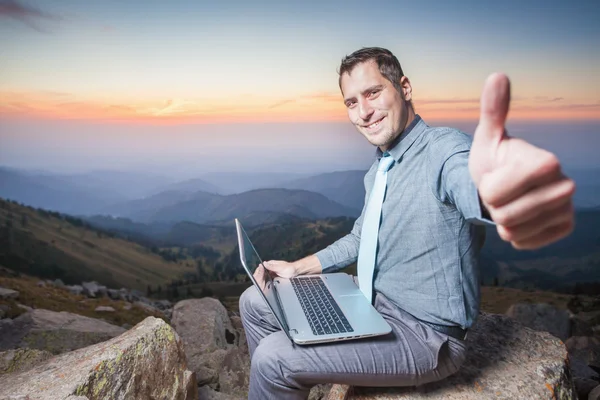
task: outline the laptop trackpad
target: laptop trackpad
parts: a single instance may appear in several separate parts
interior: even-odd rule
[[[337,298],[360,295],[364,297],[364,296],[350,275],[343,273],[336,273],[332,274],[323,274],[322,276],[333,295]]]

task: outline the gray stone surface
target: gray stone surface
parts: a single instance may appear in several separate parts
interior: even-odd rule
[[[181,337],[183,341],[190,369],[196,373],[200,384],[214,383],[218,378],[222,363],[227,350],[236,346],[239,339],[232,325],[225,308],[218,300],[210,298],[182,300],[174,306],[171,324]]]
[[[577,398],[569,366],[566,345],[549,333],[536,331],[523,326],[509,317],[482,313],[477,322],[468,334],[468,357],[460,371],[447,379],[418,387],[394,388],[351,388],[341,385],[334,385],[327,400],[397,400],[401,399],[408,400],[426,399],[430,400],[453,399],[451,400],[514,399],[568,400]]]
[[[27,396],[27,400],[50,399],[74,399],[78,397],[84,399],[122,399],[143,400],[150,399],[195,400],[199,398],[194,374],[186,368],[186,362],[182,342],[174,330],[162,320],[152,317],[148,317],[129,331],[108,341],[53,357],[42,364],[28,371],[0,376],[0,400],[9,396]]]
[[[14,319],[0,319],[0,351],[18,348],[31,348],[49,351],[54,354],[58,354],[87,346],[110,339],[123,333],[125,329],[100,320],[65,312],[57,312],[40,309],[34,309]]]
[[[113,307],[109,306],[99,306],[94,310],[97,312],[114,312],[116,311]]]
[[[513,305],[507,310],[506,315],[516,320],[525,326],[535,330],[548,332],[565,342],[571,335],[571,327],[570,312],[566,310],[560,310],[553,306],[548,304],[531,304],[519,303]]]
[[[0,287],[0,299],[17,299],[19,296],[19,292],[11,289]]]
[[[0,375],[2,374],[20,372],[26,371],[30,369],[53,356],[54,355],[46,351],[34,349],[17,349],[15,350],[9,350],[4,352],[0,352]]]

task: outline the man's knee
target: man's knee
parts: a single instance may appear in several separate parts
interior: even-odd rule
[[[242,317],[256,312],[263,305],[264,301],[258,292],[255,286],[251,286],[245,290],[240,297],[239,302],[239,310]]]
[[[285,356],[289,349],[289,341],[283,332],[279,332],[271,335],[262,340],[260,344],[256,349],[252,357],[251,364],[252,372],[260,375],[261,379],[266,379],[271,382],[279,384],[290,385],[288,379],[291,373],[289,365],[287,363],[291,357]]]

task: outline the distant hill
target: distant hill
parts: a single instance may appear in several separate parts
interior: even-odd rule
[[[145,290],[148,284],[154,285],[163,284],[179,278],[185,273],[194,272],[196,266],[168,262],[147,248],[132,242],[117,238],[87,226],[84,222],[78,219],[43,210],[37,210],[0,199],[0,265],[31,275],[52,278],[61,278],[64,282],[73,284],[88,280],[95,280],[108,286],[116,288],[125,287]]]
[[[252,216],[251,224],[256,225],[274,220],[283,215],[290,215],[298,217],[311,219],[340,216],[358,216],[360,211],[340,204],[333,201],[321,194],[303,190],[277,189],[258,189],[242,193],[224,196],[201,192],[183,195],[187,200],[181,201],[182,195],[178,192],[173,194],[163,193],[164,197],[154,197],[124,204],[120,206],[118,215],[137,221],[146,223],[186,221],[205,224],[210,223],[220,224],[224,221],[231,221],[235,218],[248,218]],[[161,207],[165,203],[172,204]]]
[[[96,213],[108,206],[145,196],[149,193],[156,193],[156,187],[160,186],[164,187],[171,182],[163,177],[148,174],[113,171],[99,171],[82,174],[56,174],[40,171],[33,172],[0,167],[0,197],[13,200],[30,206],[75,215],[87,215]]]
[[[319,193],[341,204],[351,208],[360,210],[363,208],[365,196],[364,181],[364,177],[367,171],[356,170],[354,171],[343,171],[321,174],[291,181],[281,184],[281,187],[291,189],[301,189]]]
[[[160,189],[156,194],[163,192],[188,192],[186,193],[204,192],[214,194],[226,194],[225,190],[202,179],[196,178],[198,179],[191,179],[167,185],[167,186]]]
[[[191,193],[186,191],[164,191],[148,197],[124,202],[106,207],[99,211],[99,214],[109,215],[115,217],[123,217],[142,222],[153,222],[154,216],[162,210],[166,208],[189,202],[196,202],[200,204],[204,201],[208,201],[212,199],[218,199],[219,196],[204,192]],[[185,215],[187,211],[181,211]]]
[[[30,175],[18,170],[0,168],[0,197],[33,206],[71,214],[83,214],[99,208],[123,198],[118,195],[105,191],[100,193],[86,190],[69,181],[56,176],[38,175]]]
[[[282,184],[291,180],[299,179],[307,176],[309,174],[273,172],[211,172],[199,176],[200,179],[221,189],[218,193],[225,194],[233,194],[240,193],[257,189],[272,188],[282,187]]]

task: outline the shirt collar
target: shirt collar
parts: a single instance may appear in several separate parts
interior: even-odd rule
[[[414,119],[392,143],[387,152],[398,162],[419,135],[425,130],[426,124],[418,114],[416,114]],[[383,152],[377,146],[376,153],[377,161],[383,156]]]

